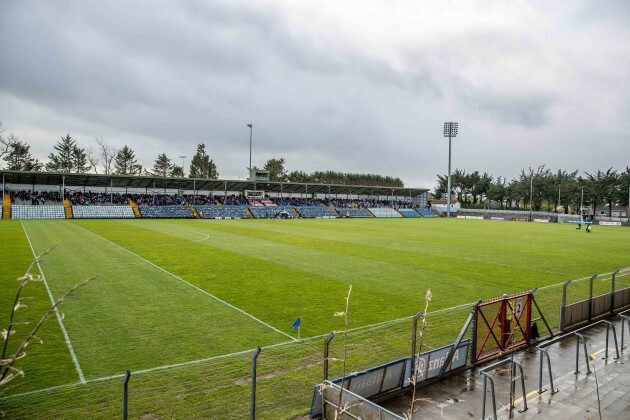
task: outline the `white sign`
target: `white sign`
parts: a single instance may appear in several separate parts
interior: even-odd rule
[[[523,308],[522,297],[519,297],[515,299],[515,305],[514,310],[516,318],[520,318]]]

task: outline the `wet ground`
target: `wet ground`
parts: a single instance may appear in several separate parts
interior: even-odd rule
[[[630,347],[621,350],[621,319],[613,321],[619,345],[620,358],[615,361],[616,353],[612,330],[610,334],[608,359],[604,360],[606,345],[606,327],[601,323],[582,332],[587,341],[587,348],[592,373],[588,374],[582,343],[580,347],[579,373],[575,374],[576,366],[576,337],[570,337],[546,347],[550,356],[554,387],[558,393],[550,393],[549,376],[546,362],[543,371],[543,393],[539,394],[539,382],[540,356],[534,347],[514,354],[514,360],[522,365],[524,373],[527,410],[521,413],[525,407],[518,369],[513,419],[600,419],[619,419],[630,419]],[[482,418],[482,407],[484,388],[480,370],[510,356],[506,356],[474,369],[468,370],[417,390],[413,419],[451,419]],[[497,418],[509,418],[509,403],[510,375],[509,364],[490,372],[495,385]],[[405,395],[379,404],[401,416],[408,411],[412,395]],[[486,396],[485,418],[492,418],[494,414],[489,381]],[[625,345],[630,345],[630,334],[626,323]]]

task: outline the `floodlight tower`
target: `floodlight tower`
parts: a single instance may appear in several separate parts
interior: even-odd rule
[[[451,141],[452,137],[456,137],[458,132],[458,122],[444,122],[444,137],[449,137],[449,147],[448,170],[448,175],[447,198],[447,217],[450,218],[451,202]]]
[[[246,125],[250,128],[250,142],[249,161],[249,165],[248,170],[251,174],[252,166],[252,139],[253,125],[254,124],[250,123]]]
[[[184,177],[185,160],[187,156],[182,156],[184,155],[178,157],[182,159],[182,177]]]

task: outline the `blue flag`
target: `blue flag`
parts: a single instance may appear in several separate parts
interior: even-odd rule
[[[293,324],[292,324],[290,328],[293,329],[294,329],[298,328],[301,324],[301,321],[299,316]]]

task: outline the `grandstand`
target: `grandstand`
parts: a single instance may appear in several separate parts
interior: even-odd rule
[[[258,206],[249,208],[251,213],[254,218],[266,219],[275,218],[284,212],[287,218],[293,218],[297,217],[293,207],[288,205],[273,205],[271,206],[264,206],[262,207]]]
[[[11,219],[63,219],[66,217],[64,211],[63,206],[55,205],[11,205]]]
[[[414,209],[399,209],[398,211],[403,217],[412,218],[416,218],[420,217],[420,214]]]
[[[361,218],[368,218],[375,216],[369,212],[366,208],[352,207],[337,207],[337,211],[342,217]]]
[[[4,190],[10,190],[13,205],[40,204],[63,201],[64,197],[71,204],[66,215],[52,210],[16,209],[16,218],[131,218],[135,217],[156,218],[184,218],[227,219],[272,218],[283,212],[290,218],[389,217],[403,217],[396,209],[409,209],[427,204],[428,189],[337,185],[302,183],[143,177],[114,175],[45,173],[8,171],[2,171]],[[407,216],[417,217],[417,212],[404,210]],[[133,208],[128,205],[129,200],[135,203]]]
[[[422,217],[426,217],[431,218],[438,217],[438,215],[429,208],[416,208],[415,211],[417,211]]]
[[[250,214],[247,206],[239,205],[231,205],[213,206],[204,205],[195,207],[201,219],[247,219],[251,218]]]
[[[194,218],[194,215],[188,207],[184,206],[172,206],[139,206],[139,208],[143,218]]]
[[[79,219],[99,219],[134,218],[135,216],[131,207],[131,206],[114,205],[108,206],[75,206],[72,206],[73,217]]]
[[[300,206],[296,208],[301,217],[308,218],[335,218],[339,217],[339,213],[329,207],[321,205],[315,205],[311,206]]]
[[[396,218],[403,217],[400,213],[395,210],[391,208],[385,207],[381,207],[377,208],[368,208],[368,210],[375,216],[373,217],[382,218]]]

